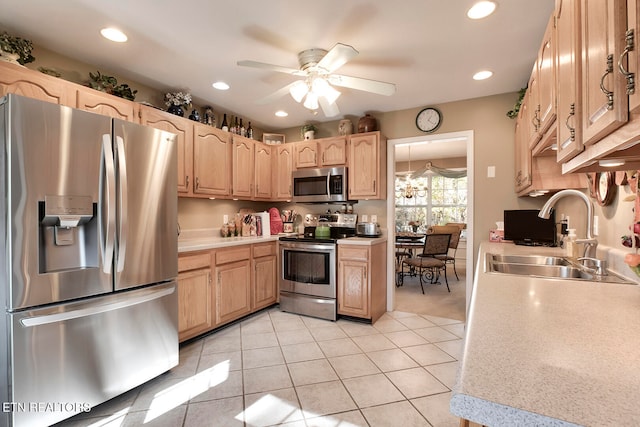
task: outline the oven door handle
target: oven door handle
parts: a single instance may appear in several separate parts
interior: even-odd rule
[[[330,185],[331,181],[331,172],[330,170],[327,174],[326,185],[326,193],[327,197],[331,197]]]
[[[317,243],[306,242],[302,243],[289,242],[285,243],[280,242],[281,248],[285,250],[290,249],[300,250],[306,252],[330,252],[335,251],[336,243],[329,243],[325,244]]]

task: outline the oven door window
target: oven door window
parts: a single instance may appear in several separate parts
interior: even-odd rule
[[[283,273],[284,279],[292,282],[331,286],[330,267],[330,254],[321,252],[313,252],[290,250],[285,250],[284,254]]]

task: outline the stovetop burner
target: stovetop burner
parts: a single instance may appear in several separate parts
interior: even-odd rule
[[[309,242],[322,243],[334,243],[339,239],[356,236],[356,224],[357,216],[354,214],[328,214],[314,215],[308,214],[305,218],[304,225],[305,225],[303,234],[288,236],[282,236],[279,240],[286,241]],[[330,237],[315,238],[315,229],[318,224],[327,225],[330,229]]]

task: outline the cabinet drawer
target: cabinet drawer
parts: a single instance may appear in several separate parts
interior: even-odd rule
[[[216,251],[215,256],[215,264],[219,265],[241,260],[250,259],[251,255],[251,245],[244,245],[240,247],[231,248],[227,248]]]
[[[200,268],[209,268],[211,264],[211,258],[209,252],[205,252],[201,253],[184,255],[179,256],[178,261],[178,271],[182,272],[199,269]]]
[[[267,256],[271,255],[275,255],[276,251],[276,244],[274,243],[268,243],[266,244],[257,244],[253,245],[253,257],[255,258]]]
[[[345,245],[338,248],[338,255],[340,259],[346,259],[364,261],[368,261],[369,257],[369,247],[351,246],[347,246]]]

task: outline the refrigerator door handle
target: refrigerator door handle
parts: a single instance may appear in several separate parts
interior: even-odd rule
[[[127,176],[126,159],[124,147],[124,139],[120,136],[116,136],[116,148],[118,160],[118,203],[119,209],[118,240],[116,272],[123,272],[126,253],[126,246],[128,230],[128,222],[127,217],[128,213],[127,200],[128,202],[127,183]]]
[[[111,135],[105,133],[102,138],[102,152],[100,182],[100,206],[98,210],[100,218],[99,237],[100,235],[100,247],[103,264],[102,269],[105,274],[110,274],[112,269],[114,249],[115,229],[115,169],[112,149],[111,144]],[[102,206],[103,202],[107,206]],[[106,214],[106,218],[102,216]]]
[[[167,288],[136,296],[123,295],[119,300],[105,304],[86,307],[75,310],[64,312],[26,318],[19,320],[24,327],[32,327],[55,323],[63,322],[79,318],[117,310],[128,307],[141,304],[158,299],[175,292],[175,285]]]

